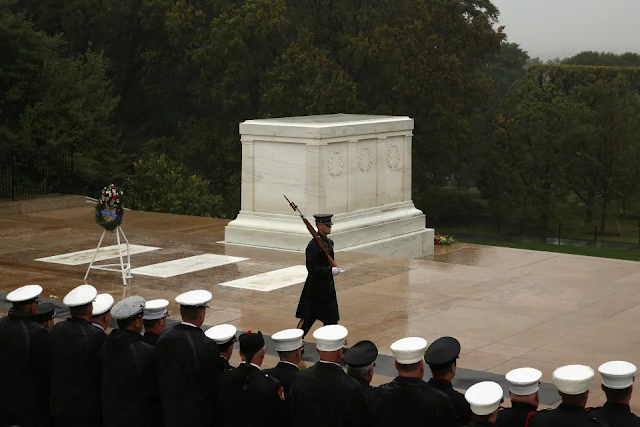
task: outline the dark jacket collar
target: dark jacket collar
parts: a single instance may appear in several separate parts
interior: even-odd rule
[[[12,318],[20,319],[25,320],[32,320],[31,318],[31,314],[27,312],[18,311],[14,311],[12,307],[8,312],[8,316]]]
[[[421,386],[427,384],[423,379],[419,378],[415,378],[398,376],[392,381],[400,385],[415,386]]]
[[[71,317],[66,321],[79,324],[83,324],[91,326],[93,324],[88,320],[87,320],[80,318],[75,317]]]
[[[451,382],[445,379],[437,378],[431,378],[428,383],[438,386],[439,388],[448,389],[453,389],[453,386]]]
[[[198,331],[204,334],[204,332],[201,328],[186,324],[180,323],[175,326],[178,329],[186,331]]]
[[[586,409],[580,406],[572,405],[564,403],[561,403],[558,407],[559,410],[568,412],[577,413],[586,412]]]
[[[609,411],[619,413],[631,413],[630,406],[626,404],[618,402],[611,402],[607,401],[604,405],[604,408]]]
[[[298,367],[291,363],[286,363],[282,361],[279,361],[277,365],[277,367],[294,371],[298,371],[299,369]]]

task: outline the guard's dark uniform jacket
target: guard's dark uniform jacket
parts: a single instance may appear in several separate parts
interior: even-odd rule
[[[280,383],[266,374],[258,368],[245,362],[235,369],[222,375],[219,395],[219,399],[224,420],[223,426],[230,427],[280,426],[288,420],[288,415],[285,410],[284,401],[280,399],[278,392],[280,388]]]
[[[334,277],[332,274],[332,269],[326,256],[314,239],[309,242],[305,252],[306,256],[306,266],[308,274],[299,302],[296,313],[296,317],[300,319],[316,319],[322,321],[325,325],[338,323],[339,315],[337,299],[335,288]],[[334,258],[334,245],[331,239],[323,235],[319,235],[321,239],[324,243],[332,259]]]
[[[155,347],[161,400],[166,427],[201,426],[213,425],[214,416],[216,412],[216,403],[220,377],[218,367],[219,352],[216,342],[206,337],[202,329],[181,323],[167,329],[160,337]]]
[[[373,425],[372,417],[360,386],[355,380],[344,372],[340,365],[320,361],[311,367],[300,371],[295,377],[288,397],[292,420],[292,426],[297,427],[324,427],[328,426],[337,427],[368,427]]]
[[[299,368],[293,364],[280,361],[274,368],[263,370],[264,373],[278,380],[283,387],[285,396],[284,408],[286,412],[282,425],[285,427],[291,426],[289,399],[291,385],[296,375],[299,371]]]
[[[473,422],[470,422],[463,427],[491,427],[495,426],[495,424],[487,421],[477,421]]]
[[[534,412],[538,409],[536,406],[521,402],[512,401],[511,404],[512,404],[511,408],[506,408],[499,411],[495,425],[497,427],[524,427],[528,417],[529,413]]]
[[[472,411],[469,403],[465,398],[463,394],[454,389],[452,383],[449,381],[437,378],[431,378],[428,382],[428,384],[447,395],[450,399],[456,413],[461,423],[466,424],[471,421]]]
[[[599,421],[589,415],[585,408],[579,406],[562,403],[556,409],[550,410],[544,410],[530,413],[525,425],[529,427],[613,427]]]
[[[67,426],[82,425],[101,426],[101,372],[99,355],[106,338],[105,333],[92,325],[89,321],[73,317],[55,325],[49,333],[51,382],[50,409],[55,425],[63,425]]]
[[[145,333],[142,337],[142,341],[154,347],[155,347],[156,344],[160,336],[161,335],[149,332],[145,332]]]
[[[3,370],[3,384],[0,388],[0,425],[17,425],[28,427],[41,425],[47,419],[49,386],[48,333],[43,327],[31,320],[28,313],[16,312],[10,310],[8,315],[0,320],[0,365]]]
[[[159,402],[154,347],[142,341],[142,335],[126,330],[114,329],[108,336],[100,354],[102,373],[102,404],[107,410],[103,412],[104,427],[154,427],[160,425],[163,419]]]
[[[457,416],[451,401],[447,395],[434,388],[421,379],[397,376],[392,382],[382,385],[377,388],[379,399],[375,415],[375,425],[379,427],[397,425],[413,425],[446,427],[451,426],[456,427],[462,425]]]
[[[219,370],[219,374],[221,375],[226,372],[228,372],[234,369],[230,364],[228,360],[224,356],[220,355],[218,361]]]
[[[629,405],[617,402],[606,402],[603,407],[590,408],[586,409],[590,416],[612,427],[616,426],[623,427],[640,427],[640,418],[631,412]]]

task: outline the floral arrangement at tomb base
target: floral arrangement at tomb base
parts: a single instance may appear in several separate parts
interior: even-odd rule
[[[456,242],[454,236],[437,233],[436,234],[434,238],[434,244],[437,245],[450,245]]]
[[[121,225],[124,212],[124,209],[121,198],[123,191],[119,191],[115,185],[111,184],[111,185],[103,188],[101,194],[95,207],[95,219],[97,224],[104,229],[111,232]]]

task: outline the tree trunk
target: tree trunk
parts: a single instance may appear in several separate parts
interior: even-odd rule
[[[586,214],[586,222],[588,223],[592,223],[593,221],[593,211],[595,203],[595,194],[593,191],[589,191],[587,194],[586,209],[587,209]]]
[[[601,221],[600,228],[600,232],[603,233],[605,232],[606,222],[607,209],[608,205],[608,200],[605,198],[603,198],[602,206]]]

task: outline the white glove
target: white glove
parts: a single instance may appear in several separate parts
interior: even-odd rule
[[[338,267],[332,267],[332,274],[333,276],[337,276],[341,271]]]

